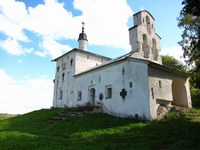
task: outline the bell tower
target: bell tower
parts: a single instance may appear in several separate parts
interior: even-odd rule
[[[161,39],[159,35],[155,33],[154,21],[155,21],[154,17],[147,11],[145,10],[143,10],[133,15],[134,22],[134,26],[133,27],[129,29],[129,36],[131,48],[132,52],[134,52],[132,56],[133,57],[135,57],[149,60],[157,63],[162,64],[161,58],[159,53],[160,53],[161,50],[160,45],[160,39]]]
[[[84,33],[84,26],[85,24],[86,23],[82,22],[82,31],[79,35],[78,41],[79,43],[78,49],[83,50],[87,50],[87,46],[88,42],[86,33]]]

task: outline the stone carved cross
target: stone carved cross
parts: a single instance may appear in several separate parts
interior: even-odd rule
[[[124,89],[122,89],[121,93],[120,91],[120,96],[124,99],[127,95],[127,91]]]

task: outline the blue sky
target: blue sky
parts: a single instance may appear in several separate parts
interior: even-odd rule
[[[177,18],[182,8],[181,1],[139,0],[51,0],[0,0],[0,92],[0,113],[25,113],[36,109],[47,108],[51,107],[53,96],[53,83],[55,68],[55,64],[51,60],[72,49],[77,47],[77,41],[78,35],[81,31],[81,22],[84,21],[86,23],[85,30],[89,40],[88,51],[113,58],[120,56],[130,51],[129,39],[128,34],[128,29],[133,26],[133,20],[132,15],[137,12],[143,9],[147,10],[155,17],[155,27],[156,31],[161,37],[161,48],[162,54],[169,54],[179,59],[182,54],[182,50],[177,43],[181,38],[181,31],[177,26]]]

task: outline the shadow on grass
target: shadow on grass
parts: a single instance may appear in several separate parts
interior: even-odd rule
[[[48,120],[62,110],[58,109],[56,110],[41,110],[6,120],[6,121],[0,123],[0,145],[1,149],[200,149],[200,123],[196,122],[193,122],[185,117],[170,117],[162,121],[138,121],[131,119],[118,118],[104,114],[88,114],[82,117],[70,117],[63,121],[57,121],[53,122]]]

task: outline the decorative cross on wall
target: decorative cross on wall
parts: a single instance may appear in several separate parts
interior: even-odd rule
[[[127,91],[124,89],[123,88],[121,92],[120,93],[120,97],[121,95],[124,100],[125,96],[127,96]]]

